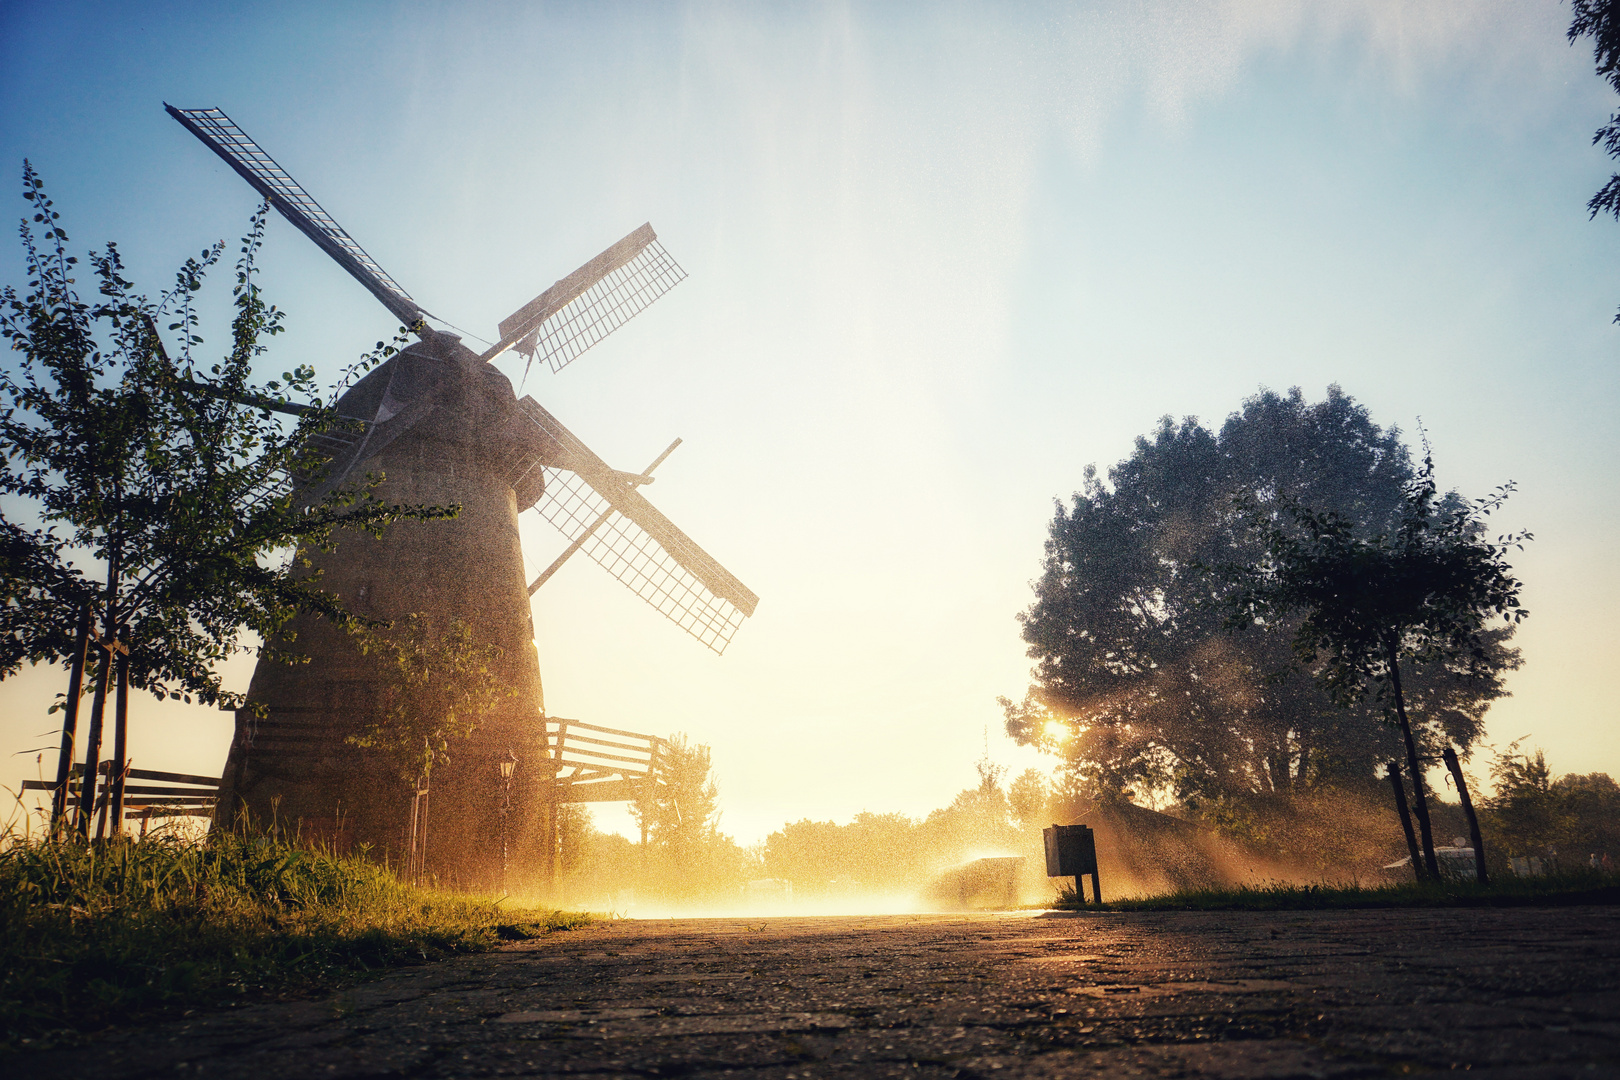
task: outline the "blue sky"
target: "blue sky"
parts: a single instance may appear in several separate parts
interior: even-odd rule
[[[714,747],[728,830],[747,842],[799,816],[844,820],[861,809],[926,812],[969,783],[988,728],[992,756],[1019,769],[1037,760],[1000,737],[996,695],[1021,696],[1027,668],[1014,616],[1028,601],[1053,500],[1077,488],[1086,463],[1113,464],[1164,413],[1217,423],[1257,388],[1301,386],[1313,400],[1336,381],[1385,424],[1428,428],[1443,482],[1476,496],[1511,478],[1520,484],[1500,523],[1538,535],[1519,563],[1532,616],[1518,639],[1527,661],[1488,724],[1498,744],[1529,734],[1560,771],[1619,771],[1614,487],[1619,224],[1587,221],[1583,203],[1612,170],[1588,140],[1613,103],[1584,49],[1564,43],[1568,7],[1556,3],[1278,4],[894,4],[0,4],[0,162],[35,161],[81,246],[117,239],[138,279],[156,290],[185,255],[241,232],[255,201],[248,188],[162,112],[161,103],[221,106],[290,170],[420,303],[477,334],[646,219],[691,278],[562,374],[533,373],[525,387],[619,468],[639,468],[678,434],[686,440],[648,495],[763,598],[726,656],[712,657],[587,562],[569,566],[535,600],[549,710],[633,730],[682,731]],[[266,285],[291,317],[271,367],[307,360],[331,375],[391,328],[386,312],[291,228],[275,221],[265,253]],[[223,715],[143,703],[135,710],[138,765],[217,769],[230,737]],[[31,671],[0,686],[5,751],[37,747],[58,674]],[[531,514],[523,532],[529,562],[543,568],[563,542]],[[35,768],[26,753],[1,766],[9,783]],[[0,280],[20,279],[14,251]]]

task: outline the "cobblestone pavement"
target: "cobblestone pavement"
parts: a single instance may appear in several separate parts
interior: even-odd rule
[[[262,1078],[543,1076],[811,1079],[821,1077],[1359,1077],[1463,1069],[1493,1077],[1620,1077],[1620,908],[1482,910],[951,916],[614,921],[480,955],[402,970],[318,1001],[253,1005],[102,1036],[86,1046],[13,1058],[18,1078],[252,1077]]]

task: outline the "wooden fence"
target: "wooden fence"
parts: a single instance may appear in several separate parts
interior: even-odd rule
[[[180,817],[212,818],[218,796],[219,778],[130,768],[124,787],[124,821],[140,821],[142,835],[151,820]],[[99,817],[112,795],[112,760],[100,762],[97,779],[99,786],[94,811]],[[84,766],[76,763],[72,767],[68,784],[70,805],[77,800],[82,786]],[[23,790],[54,791],[55,781],[37,779],[24,781]]]

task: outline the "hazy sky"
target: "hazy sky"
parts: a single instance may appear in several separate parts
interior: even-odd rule
[[[714,657],[585,559],[570,564],[535,599],[549,712],[712,744],[728,831],[747,843],[800,816],[843,821],[863,809],[923,814],[969,784],[988,729],[991,756],[1019,769],[1038,760],[1001,736],[997,695],[1022,696],[1028,668],[1014,615],[1028,603],[1054,498],[1074,491],[1086,464],[1112,465],[1165,413],[1217,424],[1258,388],[1301,386],[1312,401],[1337,381],[1383,424],[1430,431],[1442,482],[1473,496],[1518,481],[1500,526],[1537,534],[1517,565],[1532,615],[1517,639],[1527,661],[1488,720],[1493,742],[1530,734],[1558,771],[1620,771],[1615,484],[1620,224],[1588,221],[1583,204],[1611,170],[1589,137],[1613,103],[1560,3],[1223,3],[1218,4],[0,4],[0,161],[14,178],[25,155],[41,169],[79,247],[117,239],[138,281],[157,292],[184,256],[242,232],[257,197],[160,107],[221,106],[282,163],[421,304],[479,336],[547,285],[647,219],[691,277],[562,374],[532,373],[525,387],[614,465],[639,470],[677,434],[685,439],[647,495],[762,597],[725,657]],[[279,218],[265,248],[266,287],[291,320],[267,371],[306,361],[331,375],[393,327],[384,309]],[[136,699],[132,740],[137,766],[217,772],[231,737],[228,715]],[[0,687],[0,780],[33,775],[47,704],[64,677],[31,670]],[[531,512],[523,536],[531,568],[545,567],[564,541]],[[10,244],[0,282],[22,279]],[[7,180],[0,209],[25,207]]]

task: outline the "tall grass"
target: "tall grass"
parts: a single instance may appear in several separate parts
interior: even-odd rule
[[[14,1048],[202,1002],[229,1002],[269,991],[326,985],[379,967],[492,948],[499,942],[581,925],[584,915],[505,909],[492,899],[455,895],[406,886],[388,871],[360,857],[342,856],[272,836],[216,834],[202,842],[162,836],[99,843],[10,834],[0,846],[0,1042]]]

